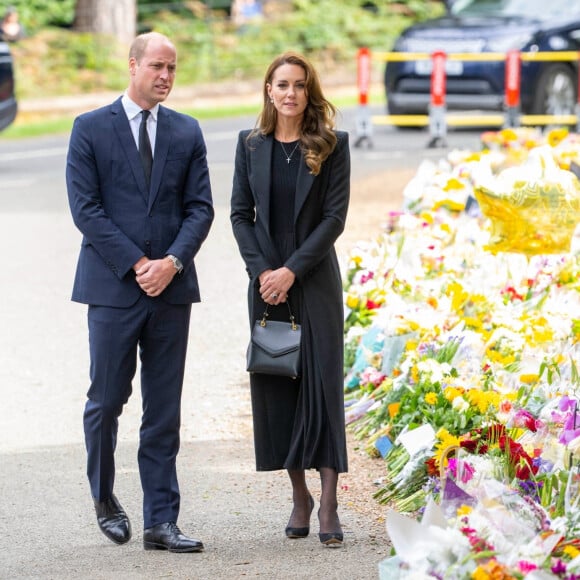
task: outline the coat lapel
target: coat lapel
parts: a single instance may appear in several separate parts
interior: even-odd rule
[[[303,156],[301,155],[296,187],[294,214],[294,224],[295,224],[301,209],[310,191],[314,181],[315,176],[311,174],[309,168],[305,162]]]
[[[254,173],[254,186],[256,207],[258,212],[264,217],[264,224],[269,235],[270,233],[269,224],[270,202],[271,165],[273,142],[273,137],[269,135],[261,138],[254,144],[255,148],[253,152],[254,161],[253,165]]]
[[[171,122],[170,117],[164,107],[160,106],[158,110],[157,126],[151,179],[151,183],[148,201],[148,209],[150,210],[158,194],[162,178],[171,139]]]
[[[111,105],[111,109],[113,116],[113,127],[121,144],[122,148],[126,155],[135,180],[145,200],[147,200],[149,195],[142,163],[128,120],[121,103],[120,98]]]

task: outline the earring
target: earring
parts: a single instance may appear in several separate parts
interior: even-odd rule
[[[270,103],[274,103],[274,99],[272,98],[270,98]]]

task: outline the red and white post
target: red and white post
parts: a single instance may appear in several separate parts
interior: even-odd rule
[[[506,53],[505,68],[505,94],[506,116],[506,127],[520,127],[520,106],[521,84],[521,56],[519,50],[511,50]]]
[[[357,76],[358,98],[358,110],[356,120],[356,130],[357,138],[354,144],[357,148],[365,141],[368,147],[372,147],[372,122],[368,107],[368,100],[370,88],[371,68],[371,54],[369,48],[360,48],[357,54]]]
[[[445,138],[447,134],[446,117],[446,106],[445,102],[446,94],[446,65],[447,55],[442,51],[437,51],[431,54],[432,67],[430,89],[429,124],[431,138],[428,147],[433,147],[445,144]]]

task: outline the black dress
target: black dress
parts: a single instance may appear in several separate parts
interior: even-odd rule
[[[298,279],[290,290],[288,299],[297,322],[302,325],[302,377],[298,379],[258,374],[252,374],[250,378],[256,462],[257,471],[330,467],[340,472],[347,470],[346,449],[334,440],[328,423],[334,419],[340,424],[344,417],[330,417],[324,397],[319,367],[312,361],[312,334],[302,302],[304,298]],[[276,267],[280,267],[296,249],[293,218],[296,186],[299,165],[302,161],[299,147],[287,162],[288,156],[298,142],[281,144],[274,139],[271,164],[272,181],[270,191],[270,232],[280,260]],[[269,308],[269,320],[288,320],[288,309],[286,303]],[[253,311],[257,313],[263,312],[265,305],[260,296],[258,286],[254,286]]]

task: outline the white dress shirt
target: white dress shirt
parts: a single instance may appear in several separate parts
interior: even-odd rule
[[[130,99],[126,92],[122,97],[122,104],[129,121],[131,129],[137,148],[139,147],[139,128],[142,118],[141,113],[142,109]],[[147,120],[147,129],[153,155],[154,157],[157,125],[157,118],[159,105],[158,103],[150,110],[150,114]]]

